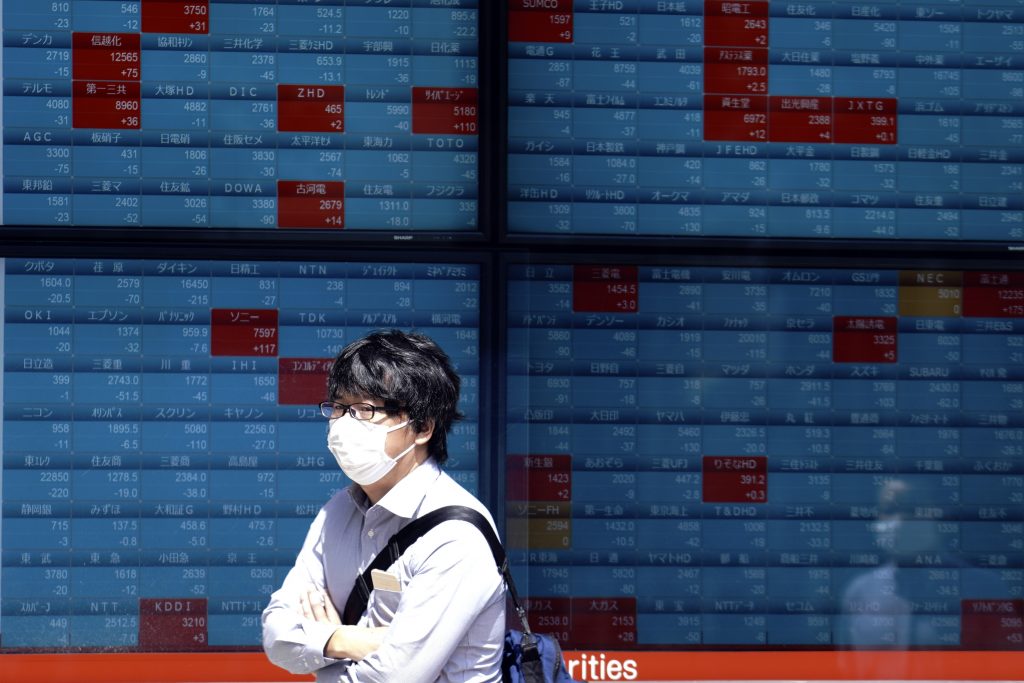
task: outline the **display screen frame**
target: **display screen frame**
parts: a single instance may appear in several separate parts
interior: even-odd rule
[[[333,258],[326,258],[322,250],[290,250],[285,254],[267,249],[221,249],[204,252],[200,258],[195,258],[195,251],[180,247],[142,248],[131,246],[111,247],[92,245],[74,248],[37,245],[31,248],[0,247],[0,259],[56,259],[88,263],[95,260],[108,263],[117,260],[230,262],[247,264],[255,262],[321,264],[382,264],[415,265],[420,264],[467,265],[477,270],[479,318],[475,327],[477,350],[477,413],[474,417],[476,426],[476,465],[465,470],[476,474],[476,496],[485,501],[493,498],[494,464],[487,455],[494,424],[490,399],[493,380],[492,367],[493,359],[487,350],[493,347],[492,323],[486,304],[493,297],[492,254],[480,251],[394,251],[388,250],[360,251],[338,250]],[[103,657],[116,653],[145,657],[164,656],[182,662],[212,660],[235,653],[260,651],[259,642],[248,645],[211,645],[208,650],[173,652],[154,651],[141,645],[98,647],[81,646],[57,647],[4,647],[0,639],[0,663],[14,661],[7,657],[22,656],[28,659],[56,655],[85,655]],[[298,547],[303,538],[290,536],[275,545]],[[336,471],[330,457],[322,467],[326,471]],[[263,665],[245,664],[251,670],[265,670]],[[370,325],[366,329],[387,329],[388,325]],[[327,502],[326,498],[315,501],[317,508]],[[430,336],[430,327],[416,328]],[[0,485],[5,481],[0,467]],[[278,570],[288,568],[278,563]],[[0,544],[5,540],[0,533]]]
[[[510,370],[508,365],[510,320],[509,287],[510,269],[514,267],[575,266],[594,266],[613,268],[617,266],[700,268],[825,270],[997,271],[1024,274],[1024,262],[1014,258],[955,258],[948,254],[855,254],[849,257],[832,249],[812,255],[801,252],[784,254],[768,253],[756,250],[728,253],[719,250],[651,253],[645,249],[632,249],[580,251],[546,250],[502,254],[500,266],[504,295],[496,304],[496,317],[500,328],[497,337],[503,343],[498,356],[506,363],[498,371],[495,399],[499,422],[494,447],[502,466],[508,467],[510,455],[508,438]],[[616,654],[621,658],[635,652],[639,662],[654,653],[664,661],[686,662],[688,657],[731,653],[739,655],[734,665],[744,670],[736,678],[759,678],[755,669],[746,666],[765,657],[789,653],[795,666],[812,659],[831,669],[833,678],[916,678],[930,665],[954,671],[953,660],[973,654],[969,648],[920,645],[909,647],[872,647],[788,645],[772,644],[747,647],[740,645],[654,645],[639,643]],[[540,548],[510,549],[510,560],[523,580],[517,587],[523,596],[530,597],[530,583],[524,573],[530,567],[543,568],[544,564],[517,564]],[[496,510],[505,524],[506,545],[509,541],[510,523],[518,516],[510,514],[508,492],[510,477],[498,481]],[[1024,659],[1024,651],[1003,648],[984,650],[994,661]],[[585,642],[570,642],[565,646],[571,650],[598,653],[617,649],[609,645],[604,650]],[[925,655],[936,655],[937,659],[928,662]],[[541,447],[537,454],[546,455],[550,452]],[[946,677],[932,673],[922,678]],[[538,598],[542,602],[550,595],[546,593]],[[517,456],[531,455],[517,450]],[[519,477],[530,477],[520,471]],[[577,519],[574,511],[569,519]],[[888,674],[883,667],[892,667]]]
[[[489,169],[496,165],[499,115],[495,111],[495,91],[496,55],[486,48],[494,42],[496,5],[491,2],[479,2],[474,10],[477,14],[477,124],[476,180],[477,192],[476,226],[472,229],[399,229],[390,227],[325,229],[276,227],[263,229],[254,227],[222,228],[198,228],[185,225],[157,227],[143,224],[133,227],[106,225],[72,226],[46,225],[29,225],[13,222],[0,226],[0,244],[33,244],[43,239],[57,242],[122,244],[135,242],[164,244],[169,243],[231,246],[242,240],[284,246],[319,248],[332,244],[370,248],[393,244],[427,247],[457,244],[482,245],[492,240],[496,199],[488,181]]]
[[[503,245],[561,249],[584,243],[591,248],[629,249],[635,247],[657,250],[669,248],[723,250],[752,248],[764,253],[783,255],[797,253],[815,254],[827,250],[847,251],[852,248],[874,253],[880,250],[909,255],[924,252],[952,256],[994,256],[1024,252],[1024,240],[916,239],[897,236],[885,238],[795,237],[791,236],[761,237],[754,235],[658,235],[639,231],[634,234],[607,234],[599,232],[575,232],[575,225],[570,226],[570,231],[565,233],[516,231],[510,228],[509,206],[511,199],[511,188],[509,184],[510,131],[509,65],[511,61],[509,46],[509,10],[518,0],[502,1],[506,8],[496,18],[499,28],[498,36],[505,87],[495,94],[500,102],[499,111],[505,117],[499,129],[504,133],[498,141],[503,162],[495,180],[496,191],[503,199],[502,210],[497,213],[499,240]],[[572,12],[576,9],[573,0],[540,7],[546,14]]]

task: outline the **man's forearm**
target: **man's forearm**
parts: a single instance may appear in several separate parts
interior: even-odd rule
[[[350,659],[354,661],[359,661],[376,650],[380,645],[388,627],[377,627],[373,628],[348,625],[342,625],[337,628],[325,646],[324,651],[325,656],[336,659]]]

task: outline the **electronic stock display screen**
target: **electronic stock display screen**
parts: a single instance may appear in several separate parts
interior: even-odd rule
[[[227,228],[421,232],[478,232],[478,0],[46,0],[5,0],[2,4],[3,72],[2,225],[125,228]]]
[[[507,544],[536,628],[555,631],[567,649],[904,649],[1024,650],[1024,275],[1019,269],[782,267],[607,261],[548,262],[534,259],[507,264],[506,491]]]
[[[1021,242],[1024,238],[1024,8],[1010,0],[743,0],[508,0],[508,232],[515,235],[724,236]]]
[[[326,424],[316,405],[325,398],[329,363],[344,345],[377,328],[412,328],[430,335],[447,351],[463,381],[460,409],[467,417],[453,427],[447,471],[471,491],[479,491],[480,349],[480,264],[460,262],[361,262],[6,258],[3,262],[3,395],[0,554],[0,652],[47,650],[201,651],[259,647],[261,611],[290,568],[313,516],[335,490],[349,484],[326,448]]]

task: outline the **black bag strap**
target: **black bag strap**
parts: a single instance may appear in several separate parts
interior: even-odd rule
[[[515,610],[523,626],[524,644],[532,644],[534,640],[509,567],[505,550],[487,519],[478,510],[458,505],[438,508],[412,521],[397,532],[390,538],[385,549],[374,558],[363,573],[357,577],[342,614],[342,623],[347,624],[356,624],[366,608],[372,588],[371,572],[375,569],[384,570],[391,565],[417,540],[435,526],[448,520],[459,520],[471,523],[482,533],[489,546],[496,565],[505,582]]]

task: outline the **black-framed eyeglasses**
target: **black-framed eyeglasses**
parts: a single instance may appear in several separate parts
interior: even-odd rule
[[[346,414],[357,420],[363,421],[372,420],[377,412],[384,414],[392,413],[395,411],[384,406],[375,406],[369,403],[361,402],[350,404],[345,404],[334,401],[324,401],[319,404],[320,412],[325,418],[332,419],[339,418]]]

